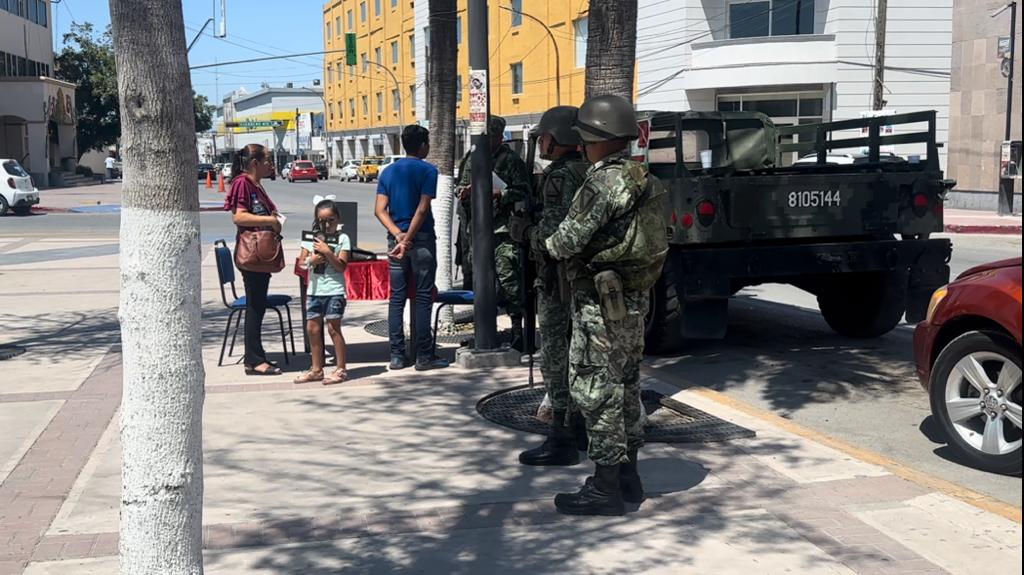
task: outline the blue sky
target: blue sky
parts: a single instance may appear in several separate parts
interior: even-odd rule
[[[213,37],[214,25],[209,26],[189,54],[190,64],[195,65],[265,56],[319,51],[323,49],[322,30],[322,0],[227,0],[227,38],[219,39]],[[193,88],[214,102],[231,90],[243,86],[250,91],[256,91],[262,81],[278,86],[287,82],[311,86],[313,80],[322,77],[322,55],[229,66],[194,71],[192,75]],[[55,51],[60,51],[63,34],[69,30],[72,21],[79,23],[89,22],[102,31],[110,22],[109,9],[107,0],[63,0],[58,4],[53,4]],[[214,0],[182,0],[187,42],[191,41],[206,20],[213,16]]]

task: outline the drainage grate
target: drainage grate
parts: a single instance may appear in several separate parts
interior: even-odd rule
[[[467,314],[463,313],[455,315],[456,332],[447,334],[441,333],[437,339],[438,343],[451,344],[462,344],[472,340],[474,335],[472,313]],[[388,321],[384,319],[371,322],[364,326],[364,330],[371,335],[388,339]],[[498,334],[499,343],[512,342],[511,330],[501,330]],[[408,337],[408,324],[405,331]]]
[[[755,432],[721,419],[652,390],[642,390],[641,398],[648,415],[644,438],[646,442],[673,443],[705,443],[755,437]],[[477,410],[484,418],[500,425],[521,431],[544,435],[548,432],[548,425],[536,419],[535,415],[545,393],[544,386],[520,386],[491,394],[481,399],[477,404]]]
[[[0,361],[7,360],[15,357],[25,353],[26,349],[20,346],[10,345],[9,346],[5,345],[6,346],[0,346]]]

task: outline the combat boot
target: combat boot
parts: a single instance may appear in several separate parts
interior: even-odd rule
[[[576,515],[594,515],[619,516],[625,513],[619,482],[620,465],[604,466],[597,464],[594,476],[587,478],[586,482],[577,493],[561,493],[556,496],[554,501],[557,510],[563,514]]]
[[[644,499],[644,492],[642,482],[638,472],[638,449],[630,449],[628,452],[629,461],[620,465],[619,482],[623,501],[634,504],[642,503]]]
[[[519,460],[521,464],[533,466],[569,466],[578,464],[580,459],[570,430],[565,423],[565,411],[555,411],[551,425],[549,435],[540,446],[520,453]]]

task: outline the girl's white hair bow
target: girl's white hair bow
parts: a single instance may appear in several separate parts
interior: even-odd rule
[[[329,200],[334,201],[336,200],[336,196],[332,194],[324,196],[316,195],[313,197],[313,202],[314,206],[325,200]]]

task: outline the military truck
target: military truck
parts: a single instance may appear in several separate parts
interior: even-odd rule
[[[647,351],[661,354],[679,349],[687,338],[712,339],[725,336],[729,298],[743,288],[765,283],[788,283],[816,295],[823,319],[839,335],[862,338],[876,337],[891,331],[905,315],[911,323],[923,319],[932,291],[948,282],[951,242],[929,236],[943,230],[943,200],[955,182],[943,179],[935,136],[936,112],[930,111],[805,125],[777,126],[765,115],[753,112],[653,112],[640,115],[641,136],[633,150],[670,189],[666,228],[671,248],[662,276],[653,290],[646,328]],[[892,154],[893,146],[910,144],[924,153],[904,158]]]

